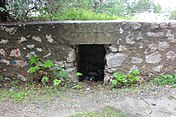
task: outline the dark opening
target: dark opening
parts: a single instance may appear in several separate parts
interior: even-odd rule
[[[79,45],[78,48],[78,54],[77,58],[78,68],[78,72],[80,72],[84,75],[80,77],[79,76],[79,81],[87,80],[92,81],[103,81],[104,77],[104,68],[105,60],[104,62],[105,54],[105,50],[104,45]]]
[[[8,15],[9,17],[9,13],[6,11],[7,0],[0,0],[0,7],[6,10],[1,10],[0,11],[0,22],[6,22],[7,20]]]

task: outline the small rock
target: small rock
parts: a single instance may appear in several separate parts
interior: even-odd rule
[[[117,52],[119,50],[117,48],[113,46],[109,46],[109,51],[112,52]]]
[[[152,103],[151,104],[152,106],[156,106],[156,104]]]
[[[135,30],[139,29],[143,26],[139,23],[134,23],[134,25],[132,25],[132,28]]]
[[[74,49],[72,49],[69,53],[67,58],[67,62],[72,62],[76,60],[76,54]]]
[[[142,59],[138,57],[131,57],[131,63],[142,63]]]
[[[87,91],[91,90],[90,89],[90,87],[86,88]]]
[[[26,80],[27,82],[27,77],[26,79],[23,75],[19,74],[18,73],[18,77],[17,75],[18,79],[20,79],[25,82]]]

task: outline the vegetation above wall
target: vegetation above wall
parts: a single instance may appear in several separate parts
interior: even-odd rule
[[[151,0],[124,0],[126,1],[118,0],[76,0],[72,1],[64,0],[51,0],[53,1],[41,0],[37,1],[31,0],[10,0],[6,6],[6,8],[0,7],[0,12],[4,11],[8,12],[10,17],[8,17],[9,19],[7,20],[12,20],[12,19],[16,21],[21,20],[51,20],[106,20],[127,19],[131,19],[131,18],[135,13],[148,12],[155,12],[157,13],[161,11],[161,7],[159,3],[155,3]]]

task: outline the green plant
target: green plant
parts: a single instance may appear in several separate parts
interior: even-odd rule
[[[16,92],[16,94],[12,94],[12,96],[11,97],[17,102],[21,101],[26,95],[26,93],[24,92]]]
[[[46,60],[43,65],[44,68],[49,68],[54,66],[54,62],[51,60]]]
[[[53,14],[49,14],[44,17],[45,20],[110,20],[125,19],[123,18],[127,19],[126,17],[111,15],[100,13],[93,12],[92,10],[79,9],[79,8],[77,9],[65,9],[64,13],[60,11],[57,11],[57,12]]]
[[[31,67],[29,67],[29,73],[35,74],[34,75],[34,81],[38,81],[37,82],[39,81],[43,83],[45,86],[49,81],[49,80],[48,76],[51,76],[50,75],[50,70],[51,70],[50,68],[54,66],[54,62],[51,60],[47,60],[43,62],[42,61],[39,57],[35,55],[36,56],[31,56],[29,62],[31,65]],[[49,75],[47,76],[45,75]]]
[[[30,59],[29,63],[32,64],[36,65],[38,63],[39,59],[39,57],[35,55],[34,55],[30,57]]]
[[[39,71],[40,69],[40,67],[38,66],[33,66],[35,67],[30,67],[29,69],[29,73],[35,73]]]
[[[58,69],[54,68],[54,62],[51,60],[46,60],[44,61],[37,56],[35,55],[36,56],[31,56],[30,60],[29,61],[30,65],[31,63],[31,67],[29,69],[29,73],[35,74],[34,75],[34,81],[40,82],[44,85],[53,84],[55,86],[57,86],[61,84],[61,81],[66,81],[66,80],[68,77],[68,72],[65,70],[59,67],[57,68]]]
[[[62,85],[60,84],[64,81],[68,83],[70,81],[66,78],[70,77],[68,76],[68,72],[65,70],[59,67],[57,69],[53,70],[53,74],[55,79],[53,81],[54,88],[55,87],[59,85]],[[65,83],[65,85],[66,85],[66,84]]]
[[[54,77],[56,78],[60,78],[64,80],[68,78],[68,72],[63,69],[59,68],[57,68],[57,69],[53,71]]]
[[[114,73],[113,77],[114,75],[114,79],[110,82],[112,82],[113,87],[119,87],[126,86],[130,86],[138,82],[140,79],[138,76],[140,73],[138,70],[133,70],[128,74]]]
[[[49,78],[46,76],[44,76],[41,81],[45,86],[46,84],[47,82],[48,84]]]
[[[61,82],[61,80],[56,79],[54,80],[53,81],[54,86],[58,86]]]
[[[172,73],[174,74],[163,74],[155,78],[154,78],[153,82],[156,84],[161,85],[159,86],[172,85],[170,86],[175,87],[176,85],[176,73]]]
[[[75,75],[79,77],[83,75],[82,73],[78,72],[77,71]]]

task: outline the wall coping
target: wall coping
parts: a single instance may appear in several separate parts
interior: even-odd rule
[[[21,22],[6,22],[0,23],[0,26],[6,26],[21,25],[29,25],[44,24],[78,24],[93,23],[120,23],[124,22],[135,23],[176,23],[176,20],[100,20],[102,21],[98,20],[90,20],[86,21],[78,20],[64,20],[62,21],[37,21]]]

